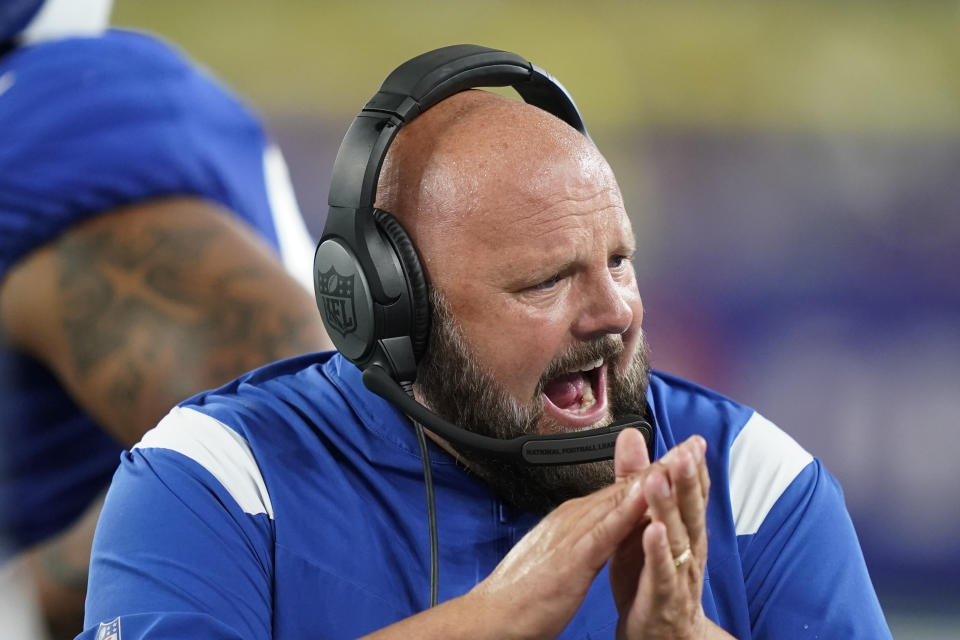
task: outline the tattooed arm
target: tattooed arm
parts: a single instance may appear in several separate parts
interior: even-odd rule
[[[35,252],[12,271],[0,290],[0,320],[13,342],[52,369],[79,404],[123,444],[132,445],[177,402],[198,391],[220,384],[243,372],[279,358],[331,348],[311,295],[285,273],[279,261],[249,229],[207,202],[191,199],[163,200],[104,215],[71,229],[52,244]]]
[[[279,358],[331,348],[310,293],[287,275],[278,259],[251,230],[209,202],[182,198],[157,201],[103,215],[70,229],[57,240],[25,257],[0,284],[0,322],[8,340],[49,367],[77,402],[120,442],[131,446],[175,404],[195,392],[222,384],[245,371]],[[66,624],[65,638],[80,631],[88,555],[100,501],[72,529],[29,552],[30,563],[52,625]]]

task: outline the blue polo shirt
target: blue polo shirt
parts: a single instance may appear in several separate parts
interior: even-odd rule
[[[124,638],[355,638],[425,609],[429,590],[429,545],[420,454],[409,420],[362,385],[359,371],[339,355],[326,353],[292,359],[261,368],[216,391],[204,393],[178,406],[123,459],[107,498],[93,548],[84,639],[92,640],[102,626],[118,625]],[[656,456],[696,432],[708,439],[707,461],[712,481],[708,508],[709,552],[702,599],[707,615],[738,638],[889,638],[838,484],[821,464],[776,426],[752,410],[683,380],[654,372],[647,397],[656,425]],[[515,543],[537,523],[537,517],[507,508],[486,486],[431,443],[440,548],[440,601],[463,594],[488,575]],[[617,616],[604,569],[562,638],[613,638]]]

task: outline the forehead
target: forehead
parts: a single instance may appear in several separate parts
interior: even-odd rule
[[[598,251],[605,254],[611,248],[632,243],[632,236],[629,220],[619,200],[613,193],[601,191],[590,196],[557,198],[535,202],[521,202],[500,208],[493,215],[474,218],[464,229],[464,242],[472,242],[498,259],[519,259],[534,250],[542,257],[580,255]]]
[[[599,154],[591,154],[559,158],[539,165],[521,165],[498,183],[490,184],[485,197],[477,200],[473,214],[465,217],[463,224],[465,235],[491,247],[519,244],[549,244],[563,239],[582,240],[604,236],[611,240],[624,233],[630,234],[629,221],[625,213],[619,188],[609,167]]]
[[[611,252],[630,252],[633,247],[633,235],[617,184],[608,166],[600,159],[569,158],[527,170],[522,166],[499,182],[495,181],[473,200],[466,202],[453,223],[433,231],[432,255],[428,257],[436,285],[449,278],[487,280],[492,285],[507,285],[518,279],[540,275],[541,271],[562,268],[573,263],[599,259],[605,263]]]

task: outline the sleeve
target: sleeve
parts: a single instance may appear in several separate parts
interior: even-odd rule
[[[891,638],[889,630],[869,576],[854,528],[846,508],[840,486],[817,459],[805,466],[774,504],[754,534],[739,537],[745,582],[754,639],[822,638],[869,639]]]
[[[191,194],[217,203],[248,219],[255,228],[271,228],[263,183],[264,132],[252,114],[209,76],[201,72],[165,44],[137,33],[109,32],[103,37],[71,39],[26,47],[8,56],[0,67],[6,86],[0,97],[0,234],[0,274],[31,250],[56,236],[69,226],[97,214],[151,198]],[[260,208],[248,206],[255,200]]]
[[[245,441],[237,434],[212,418],[187,410],[175,409],[131,452],[125,453],[106,499],[93,544],[85,616],[85,630],[78,638],[93,640],[116,624],[125,640],[172,637],[266,639],[271,637],[273,556],[272,533],[272,508]]]

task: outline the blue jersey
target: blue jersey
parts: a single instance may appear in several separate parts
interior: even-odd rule
[[[410,422],[388,403],[364,389],[358,370],[338,355],[320,354],[283,361],[260,369],[216,391],[198,395],[175,409],[124,457],[107,497],[93,546],[84,639],[93,640],[101,626],[120,629],[123,638],[355,638],[425,609],[429,592],[429,544],[420,454]],[[707,462],[712,480],[708,510],[709,548],[702,602],[708,616],[740,639],[883,638],[890,637],[837,484],[827,471],[789,436],[755,412],[685,381],[654,373],[647,399],[656,425],[656,456],[696,432],[708,439]],[[441,601],[463,594],[484,578],[538,519],[503,505],[489,488],[431,442],[430,454],[437,500]],[[597,579],[562,638],[613,638],[617,617],[605,570]]]
[[[20,47],[0,57],[0,280],[17,261],[75,224],[97,214],[148,199],[174,195],[197,196],[231,211],[286,256],[299,250],[301,263],[309,266],[312,246],[293,198],[279,152],[269,145],[258,119],[206,73],[192,65],[171,47],[147,35],[114,30],[100,36],[55,40]],[[107,484],[118,463],[121,448],[77,407],[47,368],[4,345],[0,335],[0,549],[15,550],[54,534],[72,521]]]

